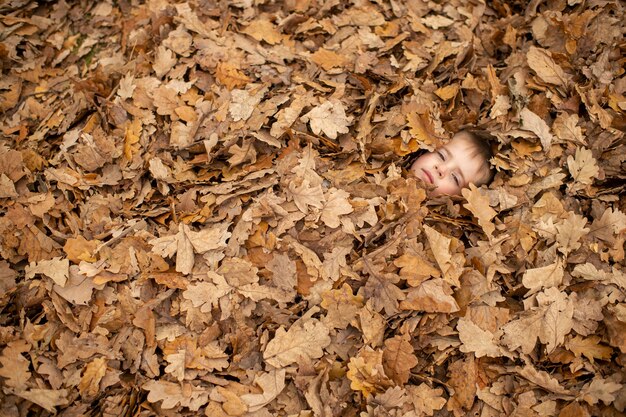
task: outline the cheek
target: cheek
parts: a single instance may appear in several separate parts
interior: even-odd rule
[[[447,180],[443,180],[437,184],[437,187],[435,191],[436,193],[435,195],[443,194],[452,195],[461,195],[461,188],[452,181]]]

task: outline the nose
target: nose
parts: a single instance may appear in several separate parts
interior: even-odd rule
[[[435,166],[435,169],[439,178],[443,178],[447,172],[447,168],[445,164],[439,164]]]

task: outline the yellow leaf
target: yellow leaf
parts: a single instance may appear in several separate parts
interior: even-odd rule
[[[94,397],[99,391],[100,382],[106,373],[107,367],[107,359],[102,357],[96,358],[86,366],[78,386],[80,394],[84,398]]]
[[[350,387],[356,391],[361,391],[364,397],[368,397],[370,394],[382,392],[394,384],[385,373],[382,362],[383,352],[379,350],[375,351],[369,347],[367,347],[359,352],[358,356],[351,358],[348,367],[347,377],[351,382]]]
[[[243,87],[250,83],[251,79],[242,72],[238,67],[231,63],[225,62],[221,62],[217,65],[216,74],[217,80],[229,90],[239,87]]]
[[[327,71],[333,68],[338,67],[342,67],[350,61],[344,56],[331,51],[320,48],[315,53],[310,56],[311,61],[317,64]]]
[[[134,118],[133,121],[127,124],[124,142],[124,156],[128,161],[132,160],[134,154],[138,149],[137,143],[139,142],[142,131],[142,124],[139,118]]]

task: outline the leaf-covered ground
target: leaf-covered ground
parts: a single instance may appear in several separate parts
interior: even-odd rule
[[[618,416],[626,409],[626,273],[623,262],[626,233],[625,165],[626,89],[623,2],[595,0],[501,1],[300,0],[39,2],[6,0],[0,9],[0,416],[142,416],[157,415],[256,416]],[[405,173],[414,151],[438,147],[464,126],[479,126],[495,135],[498,151],[492,161],[498,172],[492,185],[464,190],[464,197],[428,199],[422,184]]]

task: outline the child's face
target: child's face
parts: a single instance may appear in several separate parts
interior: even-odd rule
[[[429,195],[434,196],[443,194],[454,195],[460,195],[462,189],[471,184],[480,185],[484,183],[488,177],[488,162],[478,155],[474,155],[475,146],[466,132],[459,132],[444,146],[433,152],[429,152],[422,155],[413,163],[410,169],[411,173],[427,183],[432,184],[436,187]]]

